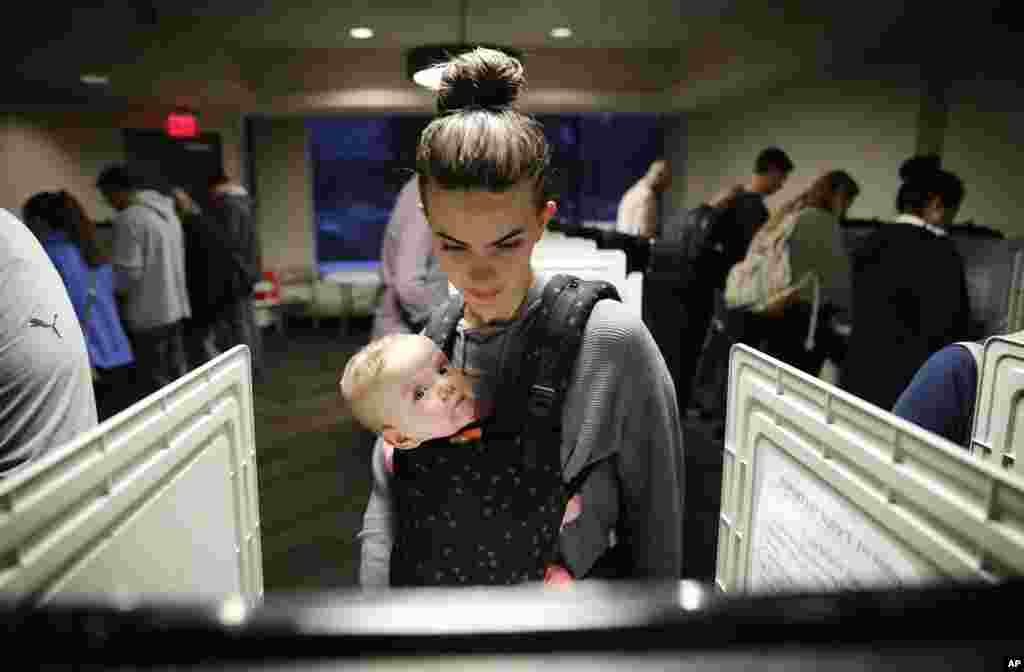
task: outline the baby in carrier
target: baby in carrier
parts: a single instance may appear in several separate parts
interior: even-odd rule
[[[427,336],[402,334],[377,339],[352,356],[340,380],[341,392],[359,423],[382,436],[386,444],[386,465],[397,513],[391,561],[391,584],[395,586],[508,584],[540,580],[558,584],[572,578],[556,559],[559,529],[580,514],[580,498],[570,495],[562,480],[558,447],[525,460],[518,436],[490,421],[491,412],[477,400],[473,387],[474,372],[452,367],[446,354]]]

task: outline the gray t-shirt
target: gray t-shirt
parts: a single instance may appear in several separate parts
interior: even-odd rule
[[[10,475],[16,468],[73,439],[98,424],[89,358],[84,336],[62,280],[42,246],[28,228],[9,212],[0,209],[0,473]]]
[[[112,261],[114,265],[117,289],[125,297],[122,307],[121,318],[129,330],[140,331],[174,323],[192,316],[185,275],[184,242],[182,226],[175,213],[172,199],[154,191],[140,191],[135,196],[136,203],[118,213],[113,222],[114,235]]]
[[[568,483],[587,468],[592,466],[581,488],[582,514],[562,530],[560,545],[564,559],[575,576],[585,575],[615,539],[628,540],[637,577],[679,578],[681,574],[683,490],[683,439],[674,386],[661,352],[641,319],[620,302],[605,299],[597,303],[587,324],[563,410],[562,457],[564,481]],[[485,404],[494,403],[495,376],[503,357],[523,357],[524,318],[539,308],[542,290],[550,276],[539,275],[518,318],[501,326],[470,329],[459,325],[453,349],[453,366],[475,368],[483,373],[478,393]],[[380,439],[375,446],[372,465],[374,483],[359,537],[362,541],[360,583],[366,587],[388,586],[392,535],[391,504],[384,446]]]

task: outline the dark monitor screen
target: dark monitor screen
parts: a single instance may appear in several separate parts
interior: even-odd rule
[[[762,596],[723,596],[706,585],[690,583],[608,584],[589,582],[564,590],[546,588],[468,589],[274,596],[252,611],[232,603],[203,607],[187,605],[70,604],[4,608],[0,627],[8,660],[24,659],[45,669],[145,669],[204,670],[548,670],[716,670],[748,668],[761,670],[1010,669],[1024,653],[1018,620],[1013,618],[1024,598],[1024,582],[1017,580],[998,585],[939,586],[891,591]]]

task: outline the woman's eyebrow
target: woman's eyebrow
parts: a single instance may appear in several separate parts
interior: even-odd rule
[[[519,228],[515,230],[497,240],[488,244],[488,246],[496,246],[507,240],[516,236],[524,232],[524,228]],[[469,244],[443,233],[439,232],[436,235],[449,241],[464,246],[469,247]]]

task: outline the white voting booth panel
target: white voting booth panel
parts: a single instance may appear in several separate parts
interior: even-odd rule
[[[985,341],[983,362],[978,375],[979,382],[971,444],[973,453],[981,459],[1024,476],[1024,467],[1020,463],[1020,453],[1024,445],[1024,332],[1010,336],[994,336]]]
[[[221,600],[238,597],[255,606],[263,595],[250,356],[247,346],[239,346],[153,394],[0,484],[0,597],[18,602],[41,603],[65,599]]]
[[[554,275],[561,273],[571,274],[585,280],[602,280],[612,283],[618,290],[624,304],[634,310],[638,316],[642,314],[643,273],[637,272],[626,274],[627,260],[625,253],[620,250],[599,250],[580,254],[566,254],[534,255],[531,262],[535,271]]]
[[[574,275],[586,280],[604,280],[613,283],[621,293],[626,276],[627,260],[625,253],[620,250],[595,250],[587,252],[575,252],[534,255],[530,260],[535,271],[550,274],[566,273]]]
[[[1024,478],[978,460],[959,446],[749,347],[738,345],[732,348],[715,584],[725,592],[828,591],[964,580],[996,581],[1024,573]]]
[[[569,250],[597,251],[597,242],[590,239],[571,237],[565,237],[563,238],[542,238],[534,247],[533,255],[549,253],[557,253]]]

